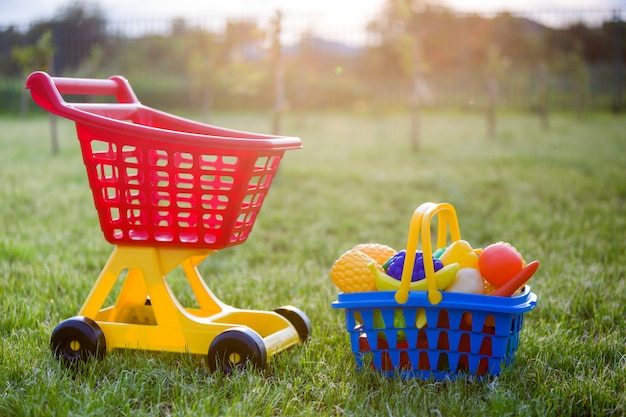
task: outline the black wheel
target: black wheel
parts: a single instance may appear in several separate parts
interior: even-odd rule
[[[95,358],[102,359],[106,351],[106,342],[104,334],[96,322],[88,317],[77,316],[63,321],[56,327],[52,333],[50,343],[53,354],[56,358],[69,365]]]
[[[308,338],[311,332],[312,328],[311,323],[308,317],[304,312],[297,308],[293,306],[284,306],[273,310],[278,314],[282,316],[288,320],[295,328],[300,338],[303,344]]]
[[[228,374],[232,373],[236,369],[241,370],[245,369],[250,364],[260,369],[265,369],[267,362],[267,352],[261,336],[250,328],[243,327],[241,328],[234,328],[226,330],[218,335],[211,344],[208,353],[208,360],[211,371],[220,370]]]

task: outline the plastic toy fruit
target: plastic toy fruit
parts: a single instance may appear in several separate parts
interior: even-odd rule
[[[375,263],[372,263],[368,266],[375,277],[375,282],[376,288],[380,291],[397,291],[400,287],[401,281],[394,278],[386,274],[380,269],[377,268]],[[438,290],[444,290],[454,279],[459,268],[458,264],[452,264],[442,268],[435,272],[434,276]],[[409,288],[410,291],[427,291],[427,282],[424,278],[423,280],[411,282]]]
[[[456,274],[454,281],[445,290],[449,292],[454,292],[474,294],[484,294],[484,281],[479,271],[474,268],[460,268]]]
[[[388,261],[387,265],[386,274],[398,280],[402,279],[402,275],[406,253],[406,250],[402,250],[397,253]],[[417,250],[411,280],[413,282],[425,279],[423,253]],[[433,264],[435,272],[443,267],[443,263],[438,259],[433,259]]]
[[[517,274],[521,271],[524,266],[524,262],[522,257],[516,249],[508,243],[503,242],[499,242],[490,245],[485,248],[478,260],[478,269],[483,277],[492,284],[499,287],[505,284]]]
[[[396,254],[396,251],[392,248],[386,245],[375,243],[368,243],[364,244],[360,244],[354,247],[353,249],[364,253],[369,256],[381,265],[385,264],[388,260]]]
[[[454,263],[458,263],[461,268],[477,268],[478,256],[475,251],[467,241],[463,240],[459,240],[452,243],[441,255],[439,259],[445,266]]]
[[[330,272],[331,281],[342,291],[346,293],[353,292],[359,292],[376,291],[376,279],[368,264],[373,264],[372,269],[383,272],[382,266],[376,262],[373,258],[358,250],[352,249],[343,254],[334,264]]]

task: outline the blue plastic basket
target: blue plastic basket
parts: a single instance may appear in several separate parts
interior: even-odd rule
[[[442,301],[435,306],[430,303],[425,292],[410,292],[408,302],[399,305],[394,299],[395,291],[389,291],[339,294],[338,300],[332,303],[332,308],[345,308],[346,329],[350,336],[351,348],[359,369],[368,364],[390,377],[397,374],[404,378],[411,377],[440,380],[471,376],[478,377],[498,375],[503,368],[512,364],[519,344],[519,334],[523,325],[524,313],[535,308],[537,297],[527,285],[519,295],[512,297],[500,297],[455,293],[444,293]],[[415,323],[420,308],[426,313],[427,325],[418,329]]]
[[[461,240],[457,217],[453,206],[447,203],[424,203],[415,210],[411,222],[406,250],[406,258],[398,291],[382,291],[351,293],[341,293],[331,307],[345,309],[346,328],[350,336],[351,348],[360,370],[367,364],[388,376],[399,375],[404,378],[411,377],[440,380],[460,377],[472,377],[497,376],[504,367],[511,365],[519,345],[519,334],[522,329],[524,314],[536,306],[537,297],[527,284],[520,293],[512,297],[442,292],[437,290],[432,261],[431,222],[437,217],[437,248],[446,247],[448,232],[452,241]],[[422,248],[428,291],[408,291],[419,240]]]

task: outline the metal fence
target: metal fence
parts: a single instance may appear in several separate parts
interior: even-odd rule
[[[143,101],[156,107],[174,107],[208,111],[221,108],[293,109],[336,108],[366,109],[409,106],[418,101],[421,106],[435,108],[486,108],[496,102],[499,107],[528,110],[546,106],[560,110],[580,108],[620,111],[623,107],[624,29],[622,10],[588,10],[584,11],[538,11],[507,13],[465,13],[446,11],[395,21],[389,15],[328,15],[320,16],[284,15],[217,17],[196,16],[191,18],[106,20],[99,17],[80,24],[73,20],[56,20],[19,27],[0,27],[0,111],[17,111],[23,79],[10,55],[14,47],[32,45],[44,29],[51,30],[54,42],[55,58],[49,70],[61,76],[104,77],[118,72],[129,78]]]

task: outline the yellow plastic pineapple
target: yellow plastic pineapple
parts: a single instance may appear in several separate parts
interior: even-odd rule
[[[360,244],[352,248],[362,252],[374,259],[378,264],[383,265],[393,256],[396,254],[396,251],[392,248],[386,245],[375,243],[367,243],[365,244]]]
[[[373,263],[380,272],[384,272],[381,265],[388,259],[395,254],[394,250],[384,245],[376,244],[363,244],[357,246],[343,254],[334,264],[330,272],[331,281],[344,293],[355,292],[377,291],[375,274],[368,268],[368,264]]]

